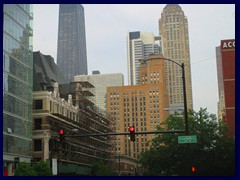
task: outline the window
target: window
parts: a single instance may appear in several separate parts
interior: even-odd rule
[[[36,118],[38,119],[34,119],[34,130],[41,130],[42,119],[40,118]]]
[[[34,109],[42,109],[43,108],[43,104],[42,100],[35,100],[34,103]]]
[[[42,140],[34,140],[34,151],[42,151]]]

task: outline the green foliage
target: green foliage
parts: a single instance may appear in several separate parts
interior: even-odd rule
[[[34,170],[37,172],[38,176],[51,176],[52,174],[51,168],[50,168],[48,163],[44,161],[40,161],[40,162],[34,165]]]
[[[220,122],[218,122],[215,115],[209,115],[206,109],[201,108],[199,112],[189,111],[189,129],[190,135],[197,135],[197,143],[187,144],[178,144],[178,136],[181,135],[176,133],[172,134],[162,134],[153,139],[150,150],[143,153],[141,155],[140,161],[147,170],[146,175],[151,175],[174,176],[172,175],[187,176],[195,175],[204,176],[214,176],[235,175],[235,138],[231,137],[227,137],[224,135],[226,131],[226,126]],[[158,127],[158,130],[162,130],[164,126],[169,130],[184,129],[184,120],[176,114],[169,116],[167,120]],[[196,167],[196,171],[192,174],[191,170],[192,165]]]
[[[33,165],[31,165],[29,164],[24,162],[20,162],[18,166],[15,171],[15,176],[51,176],[52,174],[51,169],[48,164],[48,163],[44,161],[41,161]]]
[[[91,175],[94,176],[113,176],[117,174],[113,173],[110,167],[106,165],[102,162],[96,162],[98,163],[94,163],[91,168]]]
[[[18,166],[15,171],[15,176],[37,176],[37,174],[33,167],[29,165],[30,164],[24,162],[20,162],[18,165]]]

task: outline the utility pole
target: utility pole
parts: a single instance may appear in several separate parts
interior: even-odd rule
[[[188,117],[187,103],[186,88],[185,73],[185,66],[184,68],[185,64],[183,63],[181,64],[176,61],[172,59],[164,58],[162,58],[160,59],[170,61],[176,64],[182,68],[182,74],[183,90],[184,106],[184,110],[185,126],[185,131],[186,135],[189,135]]]

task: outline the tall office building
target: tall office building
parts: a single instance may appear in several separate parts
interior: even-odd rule
[[[188,26],[188,22],[186,17],[181,7],[177,4],[167,4],[164,8],[161,14],[161,18],[159,20],[159,33],[161,36],[162,40],[163,54],[165,58],[171,59],[179,63],[184,63],[185,65],[186,95],[187,93],[187,105],[188,109],[193,109],[192,92],[191,73],[190,54],[189,45]],[[183,105],[184,101],[183,94],[182,72],[181,67],[176,64],[169,61],[165,61],[165,72],[167,93],[169,94],[170,100],[170,112],[172,113],[179,108],[183,109]]]
[[[161,55],[150,55],[147,61],[141,61],[140,66],[140,84],[138,85],[117,87],[111,87],[107,88],[107,110],[112,116],[115,121],[116,132],[129,132],[128,128],[133,125],[135,126],[136,132],[149,131],[156,131],[156,126],[163,122],[169,115],[168,111],[164,111],[165,108],[169,108],[169,100],[165,90],[164,79],[164,62],[160,59],[164,57]],[[131,157],[131,158],[138,159],[140,153],[144,151],[150,147],[148,145],[155,136],[156,135],[147,134],[143,135],[136,135],[136,142],[131,142],[127,136],[117,136],[116,143],[116,153],[119,154]]]
[[[149,54],[159,54],[161,53],[160,44],[160,37],[158,36],[154,36],[154,34],[149,32],[142,33],[138,31],[136,32],[128,32],[127,37],[127,53],[128,73],[128,84],[131,85],[135,85],[139,84],[140,80],[139,77],[139,67],[140,65],[139,60],[146,60]]]
[[[81,4],[60,4],[59,9],[59,22],[58,37],[57,60],[57,64],[60,70],[64,76],[65,83],[72,81],[75,75],[88,74],[87,65],[86,41],[85,31],[85,27],[84,8]]]
[[[14,170],[14,161],[21,161],[30,162],[32,155],[32,82],[33,59],[32,50],[32,22],[33,18],[32,9],[32,5],[28,4],[4,4],[3,21],[3,61],[3,151],[4,171],[4,175],[8,175],[11,176]]]
[[[227,135],[231,136],[235,136],[235,39],[228,39],[226,40],[221,40],[221,44],[220,47],[217,47],[217,52],[220,56],[217,56],[217,71],[218,75],[219,95],[219,104],[222,105],[218,107],[221,109],[217,109],[222,113],[218,113],[222,116],[221,118],[226,124],[228,128],[227,133]]]
[[[92,75],[79,75],[74,77],[74,81],[89,81],[94,85],[95,89],[94,95],[96,96],[90,97],[89,97],[95,104],[99,109],[101,113],[106,114],[107,100],[106,98],[107,94],[107,87],[118,86],[123,86],[124,84],[124,79],[123,74],[119,73],[105,74],[100,74],[100,72],[98,71],[94,71]]]

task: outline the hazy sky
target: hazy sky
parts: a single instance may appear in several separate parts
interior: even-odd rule
[[[87,47],[88,73],[91,74],[93,70],[99,70],[101,74],[114,73],[123,73],[125,81],[125,85],[127,85],[127,57],[126,36],[128,31],[152,32],[158,36],[158,22],[162,11],[166,4],[88,4],[83,4],[85,12],[85,24]],[[235,39],[235,5],[229,4],[180,4],[188,20],[189,28],[191,68],[192,76],[193,104],[195,110],[199,110],[200,107],[207,108],[209,112],[217,114],[218,89],[216,65],[216,52],[215,48],[220,45],[220,41],[224,39]],[[56,61],[57,51],[58,19],[59,5],[55,4],[43,4],[39,5],[35,4],[33,7],[34,17],[33,30],[34,34],[33,39],[33,47],[34,51],[40,51],[44,54],[52,56]]]

